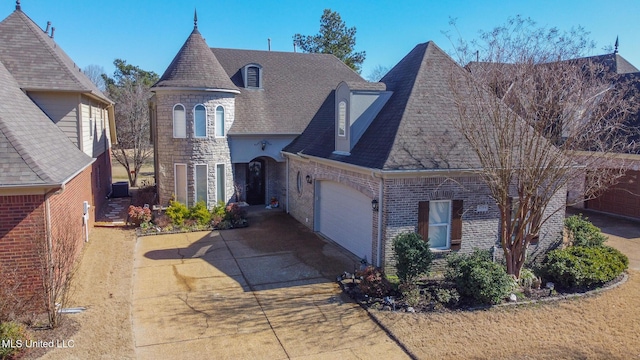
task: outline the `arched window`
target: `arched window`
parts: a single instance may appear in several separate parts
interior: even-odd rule
[[[186,117],[185,110],[184,106],[180,104],[176,104],[173,109],[173,134],[174,138],[186,138]]]
[[[216,108],[216,117],[215,132],[215,136],[218,137],[224,137],[225,135],[225,128],[224,109],[221,105]]]
[[[199,104],[194,107],[194,133],[195,137],[207,137],[207,127],[206,108],[201,104]]]
[[[345,101],[341,101],[339,102],[338,113],[338,135],[341,136],[346,136],[346,103]]]

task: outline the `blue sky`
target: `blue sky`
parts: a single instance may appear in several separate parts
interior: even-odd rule
[[[81,68],[91,64],[103,66],[108,74],[113,72],[112,60],[121,58],[146,70],[153,70],[161,75],[192,30],[194,7],[198,10],[199,29],[211,47],[267,50],[267,37],[272,39],[272,51],[293,51],[292,36],[296,33],[311,35],[318,32],[320,16],[326,7],[339,12],[346,24],[357,28],[357,51],[365,50],[367,55],[361,75],[366,76],[378,65],[392,67],[417,44],[432,40],[447,52],[453,48],[441,31],[450,29],[449,18],[456,18],[459,32],[467,41],[475,38],[479,29],[487,30],[504,23],[508,18],[519,14],[533,19],[540,25],[557,27],[564,30],[581,25],[589,31],[597,46],[592,55],[604,53],[604,46],[613,46],[616,36],[620,37],[620,54],[636,66],[640,68],[640,0],[619,0],[609,5],[602,1],[525,0],[511,1],[379,1],[373,0],[305,1],[188,0],[174,1],[162,0],[22,0],[22,10],[43,29],[49,19],[56,29],[55,40]],[[0,0],[0,19],[8,16],[15,8],[15,0]]]

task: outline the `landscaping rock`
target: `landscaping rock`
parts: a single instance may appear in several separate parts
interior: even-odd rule
[[[411,313],[415,313],[415,309],[412,307],[410,306],[406,308],[406,312]]]
[[[509,299],[509,301],[514,302],[518,301],[517,300],[517,296],[514,294],[510,294]]]

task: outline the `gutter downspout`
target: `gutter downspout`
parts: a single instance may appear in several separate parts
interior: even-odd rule
[[[290,168],[289,159],[288,157],[284,157],[286,158],[286,198],[285,203],[286,209],[285,209],[287,214],[289,214],[289,195],[290,191],[289,184]]]
[[[381,176],[376,176],[377,172],[373,170],[371,174],[373,178],[379,178],[379,190],[378,199],[379,207],[378,214],[377,249],[377,257],[376,261],[378,267],[381,267],[382,261],[382,255],[381,257],[382,250],[382,225],[383,213],[385,205],[383,201],[383,180]]]

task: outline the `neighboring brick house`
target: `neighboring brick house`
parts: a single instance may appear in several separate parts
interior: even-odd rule
[[[454,251],[469,252],[475,247],[488,249],[498,244],[498,208],[478,175],[475,157],[453,125],[450,114],[455,107],[447,79],[452,68],[464,71],[432,42],[418,45],[378,83],[367,82],[331,55],[208,48],[196,27],[153,90],[152,118],[156,157],[156,178],[161,201],[166,203],[172,195],[191,206],[198,199],[208,200],[209,207],[217,201],[237,201],[234,190],[241,188],[240,199],[253,204],[266,204],[271,197],[277,197],[282,207],[300,222],[375,265],[388,266],[394,263],[390,240],[403,231],[416,231],[431,239],[431,247],[443,253]],[[545,249],[561,236],[563,213],[558,211],[544,226],[536,249]],[[566,193],[557,194],[548,211],[563,208]],[[224,122],[217,114],[219,108],[224,108]]]
[[[96,209],[102,205],[110,191],[111,175],[110,140],[114,135],[112,102],[99,91],[55,42],[50,35],[35,24],[22,10],[18,2],[15,11],[0,23],[0,121],[0,268],[4,277],[9,272],[19,275],[22,283],[18,296],[29,298],[43,285],[38,278],[43,246],[63,237],[70,238],[81,246],[94,222]]]
[[[593,210],[640,220],[640,148],[634,148],[629,153],[613,155],[608,163],[608,169],[624,169],[624,176],[617,180],[616,184],[602,191],[597,198],[587,200],[582,203],[578,202],[577,207],[582,207]],[[616,46],[614,53],[584,58],[584,60],[589,60],[601,64],[621,82],[628,83],[636,88],[636,94],[640,93],[640,71],[619,54],[617,48],[618,41],[616,39]],[[634,129],[635,134],[628,140],[640,146],[640,112],[628,118],[627,125]],[[569,192],[570,200],[583,195],[575,190]],[[575,188],[580,190],[580,185]]]

